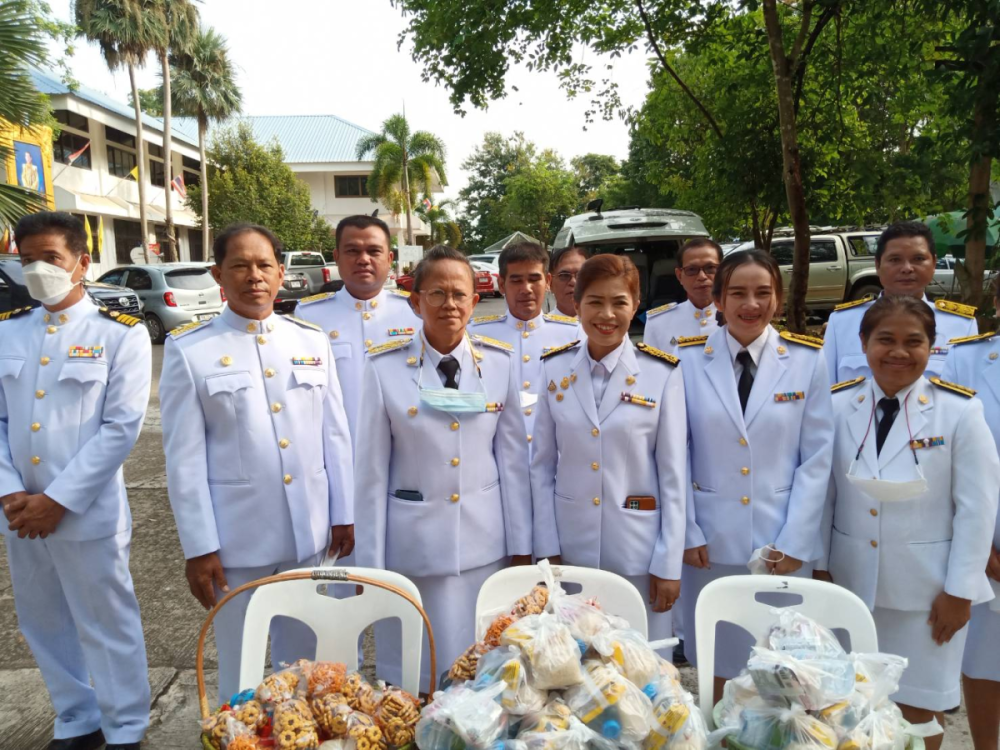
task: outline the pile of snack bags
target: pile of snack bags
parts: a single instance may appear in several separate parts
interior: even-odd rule
[[[255,750],[269,748],[277,750],[383,750],[412,746],[419,715],[420,702],[407,692],[380,682],[373,686],[357,672],[349,672],[343,663],[298,661],[292,667],[270,674],[256,689],[241,692],[202,722],[202,744],[205,750]]]
[[[899,708],[888,699],[897,689],[908,660],[892,654],[847,653],[831,631],[792,609],[773,610],[778,619],[760,645],[754,648],[746,670],[726,683],[722,702],[715,713],[720,733],[727,736],[729,748],[751,748],[755,750],[903,750],[911,745],[911,737],[927,737],[942,731],[937,722],[913,727],[904,721]]]

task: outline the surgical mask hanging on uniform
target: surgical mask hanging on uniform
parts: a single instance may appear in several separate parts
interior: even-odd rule
[[[487,409],[485,387],[482,382],[481,376],[477,378],[478,390],[474,392],[462,392],[454,388],[425,388],[422,383],[424,357],[421,353],[418,380],[418,389],[420,400],[428,406],[439,411],[455,413],[485,413]]]
[[[79,282],[72,282],[72,276],[78,266],[82,256],[78,256],[76,264],[70,272],[60,267],[44,261],[37,261],[29,264],[23,268],[24,281],[30,296],[45,305],[53,305],[58,304],[64,300]]]
[[[866,479],[853,475],[856,461],[852,461],[846,476],[847,480],[856,488],[873,500],[880,502],[899,502],[911,500],[927,492],[928,488],[928,483],[919,464],[916,465],[918,479],[899,481],[884,480],[874,478]]]
[[[769,562],[775,564],[780,563],[786,556],[770,544],[754,551],[747,565],[751,574],[758,575],[769,575],[774,573],[768,566]]]

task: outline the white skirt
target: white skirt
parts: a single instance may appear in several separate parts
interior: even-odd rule
[[[932,711],[946,711],[959,705],[961,697],[960,677],[963,653],[969,631],[968,625],[954,635],[951,641],[941,646],[934,642],[927,611],[902,611],[875,607],[873,614],[876,626],[880,652],[904,656],[910,661],[900,680],[900,688],[891,698],[897,703]]]
[[[973,606],[971,620],[968,627],[968,637],[965,648],[961,673],[971,678],[1000,682],[1000,612],[992,611],[989,603]]]
[[[437,662],[436,667],[438,686],[442,674],[447,672],[453,663],[467,648],[475,643],[475,609],[479,591],[488,578],[506,566],[507,560],[503,558],[495,562],[463,572],[457,576],[409,577],[420,592],[423,607],[427,614],[434,632]],[[377,677],[398,686],[401,681],[401,641],[399,620],[382,620],[375,624]],[[422,648],[420,691],[427,692],[429,686],[430,660],[427,637],[425,632]]]

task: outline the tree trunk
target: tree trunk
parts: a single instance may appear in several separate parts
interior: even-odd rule
[[[174,262],[179,260],[179,256],[172,210],[172,189],[171,182],[173,178],[171,123],[171,84],[168,57],[165,51],[161,55],[161,59],[163,86],[163,149],[165,172],[165,217],[167,244],[166,253],[168,262]]]
[[[135,68],[134,64],[129,64],[128,68],[133,98],[136,128],[136,138],[137,166],[141,240],[144,262],[149,264],[149,252],[145,180],[145,151],[141,113],[141,107],[137,85]]]
[[[990,190],[992,159],[990,151],[982,147],[991,141],[991,133],[996,124],[995,114],[991,108],[996,104],[991,101],[990,93],[993,88],[989,73],[983,73],[978,80],[973,117],[972,141],[974,153],[978,150],[979,155],[971,162],[969,182],[967,228],[964,263],[969,274],[969,283],[963,293],[963,301],[976,307],[982,305],[986,254],[986,238],[989,220],[992,214],[992,202]]]
[[[792,70],[791,62],[785,54],[781,27],[775,0],[764,0],[763,9],[776,84],[783,165],[783,177],[788,205],[794,231],[794,248],[790,298],[788,302],[787,327],[794,332],[804,332],[806,320],[806,295],[808,288],[810,230],[808,212],[805,200],[796,120]]]
[[[199,147],[201,178],[202,218],[202,250],[204,258],[208,258],[211,250],[210,241],[208,173],[206,151],[207,119],[203,114],[199,114]]]
[[[406,220],[407,244],[412,246],[414,243],[414,237],[412,225],[412,217],[411,213],[412,209],[410,198],[410,192],[408,170],[408,158],[404,149],[403,157],[402,172],[404,199],[404,204],[406,212]]]

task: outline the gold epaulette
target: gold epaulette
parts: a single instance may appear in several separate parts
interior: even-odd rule
[[[652,309],[647,311],[646,315],[648,320],[650,318],[677,307],[677,302],[672,302]]]
[[[968,398],[971,398],[975,396],[977,392],[975,389],[945,381],[938,377],[934,376],[929,378],[931,383],[939,387],[953,392]]]
[[[673,366],[677,365],[681,362],[679,358],[654,347],[648,345],[643,342],[639,342],[636,347],[639,351],[650,356],[663,360]]]
[[[822,338],[793,333],[788,331],[783,331],[778,335],[784,340],[813,348],[818,349],[822,349],[824,343]]]
[[[575,348],[580,344],[579,340],[557,347],[556,347],[541,355],[541,359],[544,360]]]
[[[842,390],[848,389],[860,384],[866,380],[866,376],[860,376],[854,379],[840,382],[832,385],[831,388],[831,393],[835,393]]]
[[[476,334],[474,334],[470,337],[474,342],[484,344],[491,347],[505,351],[509,353],[513,351],[513,346],[508,343],[492,338]]]
[[[506,314],[495,314],[493,315],[486,315],[472,318],[471,323],[473,325],[477,325],[490,322],[506,320]]]
[[[560,314],[552,313],[548,313],[543,316],[546,321],[572,325],[578,325],[579,323],[578,319],[576,318]]]
[[[404,290],[398,289],[392,289],[388,290],[390,294],[405,298],[409,298],[411,296],[411,292]]]
[[[173,329],[169,332],[169,336],[174,339],[176,339],[182,336],[207,324],[210,321],[192,321],[182,325]]]
[[[323,330],[321,327],[315,324],[296,317],[289,315],[284,316],[286,319],[299,325],[302,327],[322,332]]]
[[[111,311],[107,308],[103,307],[99,308],[99,312],[105,317],[127,326],[131,327],[144,322],[141,318],[115,311]]]
[[[308,305],[323,300],[335,298],[335,292],[329,292],[327,293],[321,293],[304,297],[298,301],[298,305]]]
[[[949,345],[961,345],[971,343],[986,341],[990,340],[996,336],[998,332],[996,331],[965,337],[953,338],[948,341]]]
[[[689,346],[702,345],[706,343],[709,337],[708,335],[700,335],[702,336],[680,337],[676,339],[676,345],[679,347],[685,347]]]
[[[17,308],[0,314],[0,321],[5,321],[29,312],[35,308],[29,307],[24,307],[20,308]]]
[[[836,305],[834,309],[835,312],[853,308],[865,304],[874,300],[874,296],[870,295],[867,295],[859,299],[846,302]]]
[[[942,299],[938,299],[935,303],[935,308],[943,312],[949,313],[967,318],[974,319],[976,315],[977,309],[973,306],[963,304]]]
[[[406,338],[387,342],[382,344],[371,347],[367,351],[368,356],[374,356],[408,346],[412,340],[411,338]]]

